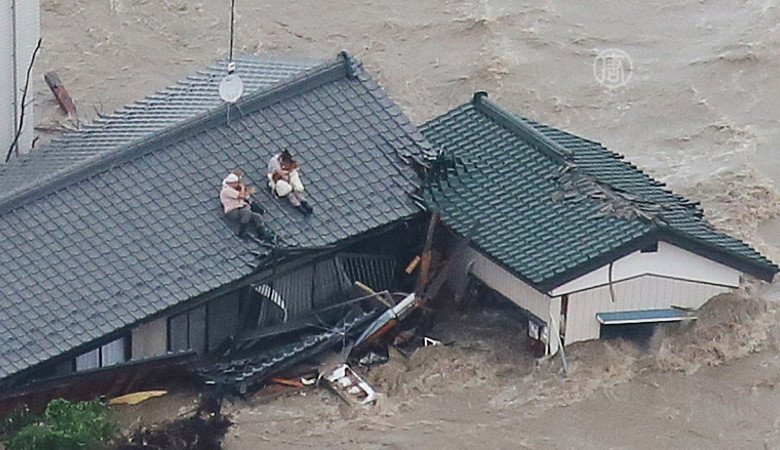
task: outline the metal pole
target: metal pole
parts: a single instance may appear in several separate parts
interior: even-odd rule
[[[230,30],[230,40],[229,59],[232,63],[233,59],[234,34],[235,7],[235,0],[231,0],[231,7]]]
[[[14,122],[13,131],[15,134],[19,127],[19,116],[20,112],[19,101],[19,70],[20,66],[18,32],[18,13],[17,0],[12,0],[11,4],[12,36],[12,56],[13,78],[13,108]],[[13,133],[11,137],[13,140]]]

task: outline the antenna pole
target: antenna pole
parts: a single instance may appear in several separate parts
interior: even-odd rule
[[[234,35],[234,31],[235,9],[235,0],[231,0],[231,6],[230,29],[230,39],[229,60],[233,62],[233,57]]]

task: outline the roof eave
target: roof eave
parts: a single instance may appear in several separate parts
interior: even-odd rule
[[[292,250],[298,250],[294,259],[290,260],[283,258],[279,260],[273,258],[261,260],[253,272],[209,291],[200,294],[149,315],[129,324],[116,329],[107,334],[16,372],[0,377],[0,386],[14,386],[24,384],[24,379],[47,365],[74,358],[101,343],[107,343],[129,333],[140,325],[177,314],[204,304],[209,301],[241,288],[263,281],[278,275],[280,271],[291,271],[306,264],[310,264],[312,260],[327,254],[335,253],[355,243],[378,237],[391,230],[418,219],[424,213],[420,211],[408,215],[383,225],[344,239],[329,247],[322,249],[304,249],[293,247]],[[307,257],[301,258],[299,251],[304,251]]]

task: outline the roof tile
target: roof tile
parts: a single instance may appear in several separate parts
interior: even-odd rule
[[[446,152],[440,163],[455,163],[455,167],[436,171],[436,176],[427,181],[426,201],[441,212],[443,221],[460,234],[468,235],[476,246],[542,290],[561,284],[593,260],[651,235],[663,234],[669,239],[679,239],[693,249],[698,248],[724,253],[747,272],[766,277],[778,272],[778,267],[743,242],[716,230],[702,218],[702,211],[688,200],[665,189],[663,185],[599,144],[532,121],[513,116],[478,94],[473,101],[427,123],[420,130],[431,143]],[[568,166],[575,186],[599,186],[643,200],[633,206],[656,216],[657,221],[651,222],[638,218],[619,218],[602,212],[604,202],[566,187],[567,179],[559,174]],[[573,199],[555,200],[554,195],[571,192]],[[559,147],[570,156],[565,162],[556,153]],[[552,141],[549,147],[539,138],[539,134]],[[473,223],[480,224],[476,230],[471,230]]]
[[[68,136],[17,162],[28,163],[38,178],[53,177],[37,196],[17,205],[10,203],[16,196],[0,197],[0,229],[9,231],[0,244],[0,304],[20,314],[0,315],[0,378],[42,362],[52,356],[84,346],[94,340],[186,300],[251,274],[257,261],[255,244],[237,238],[222,216],[218,198],[219,183],[227,172],[239,165],[261,190],[255,197],[266,210],[265,222],[289,243],[304,246],[319,246],[337,243],[386,223],[410,217],[420,211],[408,197],[417,175],[399,158],[397,136],[404,136],[403,151],[421,157],[426,146],[421,135],[410,135],[401,119],[394,119],[382,108],[369,107],[355,114],[356,104],[376,105],[376,88],[362,68],[358,79],[344,76],[325,78],[322,73],[343,73],[343,60],[325,63],[301,75],[310,65],[293,64],[278,69],[281,60],[242,58],[238,69],[250,89],[241,104],[241,114],[231,112],[229,124],[223,106],[213,111],[221,66],[111,115],[106,122]],[[307,192],[316,212],[307,218],[265,188],[265,166],[270,156],[285,149],[290,149],[299,161]],[[14,336],[33,336],[37,346],[9,347]],[[85,172],[63,172],[51,164],[75,156],[69,162]],[[8,167],[0,170],[0,187],[19,183]],[[276,89],[287,89],[293,95],[268,103]],[[112,141],[110,149],[100,151],[96,142]],[[203,115],[189,121],[184,128],[176,124],[203,111]],[[40,312],[43,318],[33,327],[28,319]],[[116,158],[102,165],[96,158]],[[395,105],[385,99],[386,109]],[[260,76],[272,69],[271,77]],[[49,231],[47,220],[56,225]],[[55,258],[51,249],[63,254]],[[140,137],[150,138],[138,145]]]

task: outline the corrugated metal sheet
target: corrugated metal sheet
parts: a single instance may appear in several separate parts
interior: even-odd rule
[[[346,301],[353,297],[353,285],[355,281],[360,281],[377,291],[396,289],[395,274],[397,263],[396,258],[379,255],[341,254],[335,257],[319,261],[273,279],[255,287],[255,292],[264,299],[258,322],[259,326],[268,326],[285,322],[299,316]]]
[[[676,306],[696,309],[716,294],[730,291],[730,288],[674,279],[651,276],[645,276],[613,284],[616,302],[611,299],[608,285],[569,295],[567,322],[565,327],[566,345],[580,341],[600,338],[600,325],[596,317],[596,313],[654,309],[664,309]]]
[[[395,279],[395,274],[397,266],[397,261],[395,258],[378,255],[366,255],[344,254],[339,256],[338,261],[347,278],[351,282],[358,281],[370,287],[375,291],[393,290],[396,286]]]

